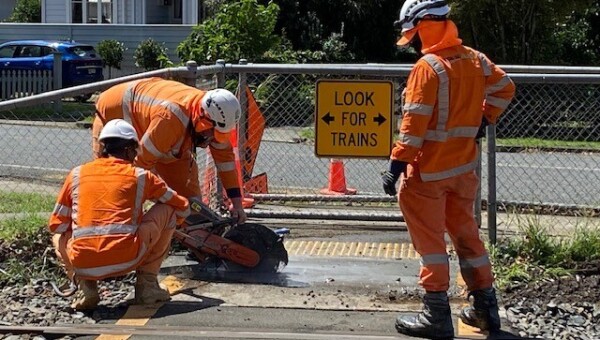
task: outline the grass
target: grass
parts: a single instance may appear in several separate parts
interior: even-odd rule
[[[22,193],[6,192],[0,191],[0,213],[24,213],[47,212],[52,211],[56,200],[56,197],[52,195],[35,193]]]
[[[0,119],[12,119],[19,120],[23,119],[28,120],[38,120],[42,121],[46,120],[57,121],[78,121],[94,115],[95,108],[93,103],[69,102],[62,102],[60,112],[57,112],[54,108],[52,104],[43,104],[38,106],[25,108],[15,109],[5,112],[0,112]]]
[[[494,269],[497,279],[497,284],[502,287],[514,282],[528,282],[549,277],[555,278],[572,274],[587,263],[600,260],[600,230],[581,227],[576,229],[574,233],[566,237],[557,237],[553,236],[535,220],[530,219],[521,223],[519,236],[500,243],[491,249],[490,253],[494,263]]]
[[[497,145],[503,146],[528,147],[539,147],[562,148],[575,148],[592,149],[596,149],[600,150],[600,142],[573,141],[559,140],[547,140],[535,138],[501,138],[497,140]]]
[[[0,241],[5,241],[9,242],[26,239],[39,234],[41,228],[46,226],[48,219],[34,214],[29,214],[23,217],[13,217],[5,219],[0,219]]]
[[[542,147],[547,148],[572,148],[589,149],[600,150],[600,142],[573,141],[563,140],[548,140],[536,138],[499,138],[496,142],[498,146],[506,146],[540,148]],[[300,137],[313,141],[315,140],[315,129],[312,127],[304,127],[299,133]],[[393,134],[394,141],[398,138],[398,134]]]

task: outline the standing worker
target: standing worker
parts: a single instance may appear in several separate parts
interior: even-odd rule
[[[478,163],[476,141],[487,122],[494,123],[509,104],[515,92],[514,84],[504,72],[490,61],[484,54],[463,45],[454,22],[446,18],[450,9],[444,0],[406,0],[402,6],[399,20],[394,24],[403,31],[397,45],[404,46],[410,44],[423,55],[411,71],[403,97],[403,116],[399,137],[391,152],[389,167],[382,177],[384,191],[391,196],[396,195],[396,184],[401,174],[405,173],[400,186],[399,203],[414,246],[421,257],[420,283],[425,290],[423,311],[418,316],[399,316],[396,321],[396,330],[407,335],[431,338],[453,338],[454,332],[447,292],[449,288],[449,258],[446,251],[445,232],[449,234],[458,254],[461,274],[474,301],[473,306],[463,309],[460,316],[464,323],[484,330],[495,331],[501,329],[491,264],[474,219],[474,206],[479,180],[475,172]]]
[[[146,170],[133,165],[140,144],[134,127],[120,118],[109,121],[98,136],[102,147],[101,158],[74,168],[69,174],[59,194],[55,208],[49,220],[49,229],[54,235],[52,239],[57,255],[63,261],[69,279],[79,281],[79,296],[72,304],[73,309],[84,310],[95,309],[100,300],[96,280],[124,275],[132,270],[136,270],[135,303],[148,304],[170,300],[169,293],[159,287],[157,276],[162,262],[167,254],[176,225],[181,224],[190,211],[188,200],[170,188],[157,176]],[[143,205],[146,200],[158,200],[147,213],[143,214]]]
[[[124,83],[111,87],[100,95],[96,104],[96,114],[92,131],[92,142],[95,158],[100,156],[98,136],[103,126],[112,119],[123,119],[133,125],[141,141],[141,152],[135,160],[135,165],[155,172],[172,188],[183,197],[201,199],[201,192],[198,174],[198,166],[195,159],[195,147],[209,147],[222,183],[233,206],[232,217],[239,225],[246,221],[246,215],[243,209],[241,193],[232,145],[229,141],[230,134],[240,119],[241,111],[240,103],[234,94],[224,89],[203,91],[179,82],[157,78],[149,78]]]

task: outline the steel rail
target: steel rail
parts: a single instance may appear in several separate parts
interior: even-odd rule
[[[101,334],[112,335],[166,336],[172,337],[177,336],[200,337],[215,339],[223,338],[236,339],[282,339],[315,340],[343,339],[354,340],[385,340],[400,339],[395,336],[362,334],[355,332],[350,333],[338,332],[321,332],[317,333],[295,332],[287,332],[279,330],[259,330],[261,331],[245,330],[217,329],[213,328],[176,326],[145,326],[139,327],[131,326],[109,325],[65,325],[63,326],[0,326],[0,334],[41,334],[64,335],[97,335]]]

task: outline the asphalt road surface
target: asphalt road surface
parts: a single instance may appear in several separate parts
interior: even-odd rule
[[[539,153],[497,153],[497,196],[499,200],[565,204],[600,205],[597,195],[600,190],[600,155],[593,154]],[[71,168],[91,159],[90,130],[38,126],[0,125],[0,176],[30,179],[43,178],[59,178]],[[270,188],[289,193],[305,193],[325,187],[328,182],[329,159],[315,157],[313,145],[263,140],[255,165],[254,174],[266,172]],[[345,176],[348,187],[356,188],[359,194],[383,194],[380,184],[380,172],[386,168],[386,160],[348,159],[345,163]],[[487,158],[484,152],[483,163],[483,198],[487,193]],[[205,158],[200,151],[199,162],[202,168]]]

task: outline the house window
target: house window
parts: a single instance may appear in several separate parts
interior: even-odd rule
[[[71,22],[74,23],[83,23],[83,0],[73,0],[71,1],[72,5],[71,4],[72,12],[72,18]]]
[[[113,23],[113,0],[71,0],[72,16],[71,23]]]
[[[182,19],[182,0],[174,0],[173,4],[174,14],[174,19]]]

